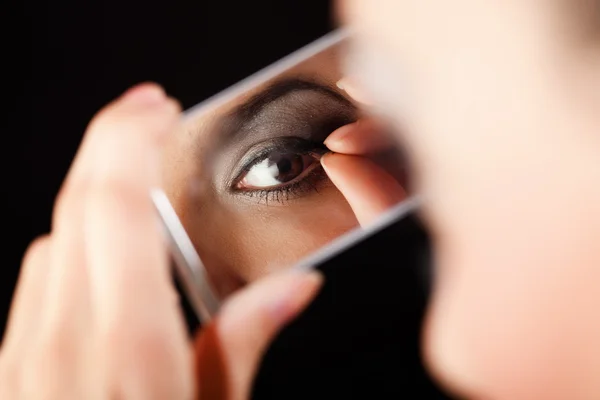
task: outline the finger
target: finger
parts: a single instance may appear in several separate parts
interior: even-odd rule
[[[316,272],[307,273],[294,271],[273,275],[255,283],[232,297],[224,306],[215,322],[199,335],[196,342],[197,372],[197,379],[200,384],[199,399],[208,399],[225,398],[235,400],[248,398],[253,380],[261,357],[270,342],[284,325],[300,313],[315,296],[322,283],[322,276]]]
[[[59,393],[69,387],[70,392],[84,390],[97,375],[92,374],[85,364],[91,339],[92,319],[89,278],[86,262],[86,238],[84,227],[88,222],[85,215],[85,206],[91,195],[92,169],[96,157],[105,158],[109,162],[106,152],[98,154],[98,143],[103,140],[102,129],[96,129],[103,121],[119,119],[120,114],[128,112],[120,104],[132,104],[131,94],[105,107],[92,122],[88,128],[82,144],[56,201],[53,214],[52,229],[53,242],[50,269],[45,296],[46,307],[36,332],[36,338],[30,346],[30,355],[27,368],[28,373],[38,381],[40,390]],[[145,92],[147,97],[156,97],[156,92],[164,98],[164,92],[148,84],[133,90],[139,95]],[[75,389],[77,381],[81,384],[79,389]]]
[[[66,337],[65,341],[73,341],[72,346],[77,347],[74,342],[77,338],[80,346],[82,339],[86,334],[88,327],[90,313],[88,276],[85,263],[84,236],[83,227],[84,223],[83,206],[87,195],[86,190],[87,182],[79,180],[72,184],[63,186],[54,207],[52,228],[53,246],[50,259],[49,271],[46,284],[45,297],[46,306],[40,322],[39,335],[47,337]]]
[[[19,347],[18,343],[24,342],[31,333],[36,329],[43,309],[48,274],[50,266],[50,250],[51,242],[49,236],[43,236],[32,242],[26,252],[21,267],[20,274],[7,322],[7,329],[3,343],[4,349],[11,347]]]
[[[99,117],[92,126],[90,134],[95,136],[93,153],[89,161],[90,181],[89,194],[85,209],[85,229],[87,260],[91,279],[92,297],[98,333],[99,348],[103,349],[102,361],[106,384],[117,392],[109,395],[120,398],[145,399],[190,398],[192,391],[192,365],[189,356],[189,347],[175,292],[171,284],[166,251],[149,193],[152,188],[159,186],[159,164],[160,146],[164,137],[175,130],[180,108],[175,102],[166,98],[148,98],[140,92],[127,95]]]
[[[103,140],[102,128],[97,129],[98,125],[107,125],[107,120],[115,120],[128,111],[121,105],[132,103],[128,98],[137,94],[144,97],[150,104],[157,99],[166,98],[163,90],[155,85],[145,84],[132,89],[122,98],[103,108],[89,125],[81,145],[58,195],[53,212],[52,229],[54,244],[51,273],[48,279],[48,309],[45,315],[44,335],[65,335],[67,331],[75,329],[85,330],[89,322],[90,297],[89,276],[86,265],[84,233],[85,205],[90,193],[91,171],[95,156],[106,157],[106,162],[110,162],[107,151],[99,149],[98,142]],[[81,336],[74,332],[73,336]],[[57,328],[62,332],[56,333]]]
[[[358,156],[329,153],[321,158],[321,162],[329,178],[345,197],[355,214],[362,227],[373,221],[384,212],[407,197],[406,192],[397,180],[373,162],[366,158]]]
[[[135,107],[136,98],[149,107],[156,105],[165,100],[166,95],[163,89],[159,86],[153,83],[144,83],[136,86],[126,91],[123,95],[106,106],[95,116],[88,126],[79,150],[74,159],[71,167],[63,185],[65,191],[72,181],[77,181],[81,176],[83,180],[89,172],[92,165],[90,154],[96,152],[97,147],[95,142],[102,139],[104,137],[102,129],[95,129],[99,125],[108,125],[110,120],[116,120],[120,118],[122,113],[128,113],[129,108],[123,106],[128,103],[130,107]]]
[[[352,155],[361,155],[374,154],[382,151],[391,149],[395,147],[395,143],[392,137],[386,131],[381,124],[370,118],[361,119],[354,123],[340,127],[328,136],[324,143],[333,152]]]
[[[339,88],[343,90],[353,99],[357,102],[365,105],[369,105],[373,104],[371,100],[365,91],[361,90],[360,86],[356,82],[356,80],[350,77],[345,77],[340,79],[336,84]]]

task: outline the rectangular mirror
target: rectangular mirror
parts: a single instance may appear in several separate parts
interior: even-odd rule
[[[341,67],[349,37],[346,31],[335,31],[222,93],[187,111],[181,128],[164,149],[164,190],[153,195],[171,238],[179,278],[191,306],[187,313],[206,323],[230,294],[263,276],[289,268],[317,268],[325,277],[325,285],[309,307],[277,336],[262,359],[253,387],[254,398],[350,398],[367,390],[370,398],[447,398],[427,374],[421,358],[421,328],[429,296],[431,258],[429,237],[415,212],[420,202],[410,190],[406,161],[390,129],[373,111]]]
[[[359,92],[344,75],[340,66],[349,35],[346,31],[337,30],[229,89],[187,111],[181,129],[169,140],[164,153],[164,196],[156,194],[155,199],[162,216],[168,223],[183,281],[196,313],[205,321],[213,314],[222,300],[239,288],[267,274],[291,267],[348,232],[362,229],[377,220],[378,215],[409,197],[406,169],[400,152],[384,124],[371,115]]]

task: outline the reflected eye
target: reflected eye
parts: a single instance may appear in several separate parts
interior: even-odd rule
[[[273,151],[266,156],[263,160],[255,163],[248,169],[236,186],[240,190],[264,189],[279,186],[293,181],[307,174],[316,166],[319,166],[320,153],[312,152],[308,154],[300,154],[285,152]]]
[[[264,201],[267,205],[271,202],[278,202],[282,203],[290,199],[303,197],[311,192],[318,192],[318,187],[328,180],[326,173],[321,167],[320,160],[323,154],[329,151],[322,142],[316,142],[294,137],[282,137],[260,143],[248,152],[240,162],[243,166],[235,179],[231,183],[230,187],[233,193],[258,198],[259,202]]]

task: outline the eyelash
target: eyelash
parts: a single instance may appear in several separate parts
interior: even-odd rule
[[[319,193],[319,185],[328,178],[319,161],[316,159],[317,166],[313,167],[306,175],[301,175],[292,182],[275,187],[270,188],[246,190],[234,189],[234,193],[253,198],[257,198],[259,203],[264,202],[267,206],[271,202],[275,202],[283,204],[294,198],[300,197],[302,195],[311,192]],[[301,152],[296,152],[297,155],[307,155],[313,153],[317,150],[326,149],[322,144],[314,145],[315,149]],[[256,164],[265,159],[258,156],[252,163],[243,168],[245,173]],[[238,182],[240,178],[236,178],[233,182]],[[264,156],[268,155],[268,151],[266,151]]]
[[[317,167],[302,179],[287,185],[269,189],[256,189],[249,191],[239,191],[239,193],[251,198],[257,198],[259,203],[264,202],[267,206],[271,202],[275,202],[283,204],[292,199],[309,192],[319,192],[317,185],[327,178],[321,166]]]

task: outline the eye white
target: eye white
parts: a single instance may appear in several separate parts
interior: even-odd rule
[[[281,184],[283,183],[275,178],[281,173],[276,163],[269,165],[269,160],[268,158],[251,167],[243,179],[243,184],[254,187],[268,187]]]

